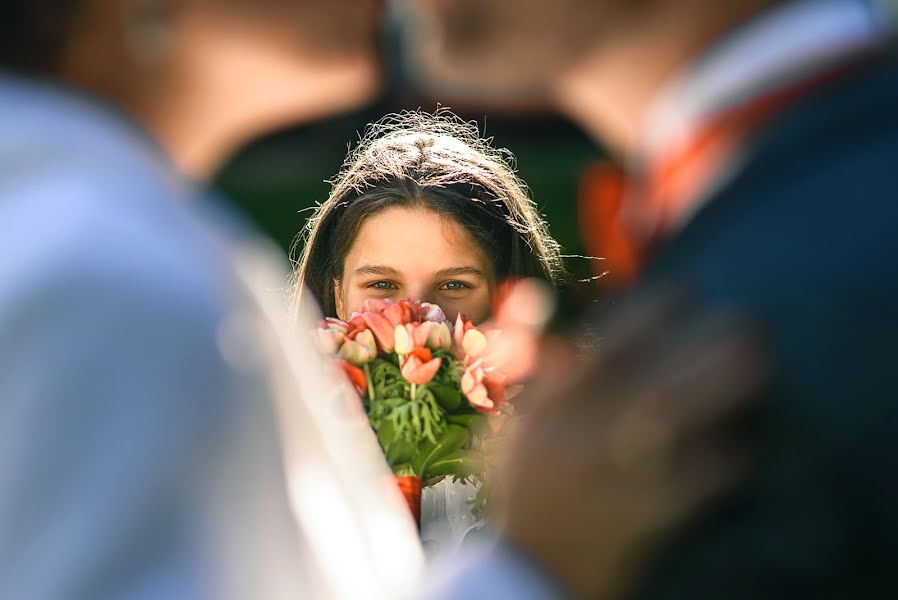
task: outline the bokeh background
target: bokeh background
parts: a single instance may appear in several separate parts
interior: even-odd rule
[[[287,252],[309,215],[309,209],[326,198],[330,187],[327,181],[336,175],[348,150],[368,124],[391,112],[418,109],[433,111],[439,106],[448,107],[465,120],[476,122],[482,135],[493,138],[494,146],[508,149],[516,156],[518,173],[531,189],[532,196],[549,223],[551,231],[568,255],[583,255],[583,251],[577,226],[576,204],[579,178],[585,167],[604,153],[572,125],[541,105],[521,106],[512,110],[452,102],[451,93],[438,96],[425,90],[415,79],[409,66],[403,63],[395,35],[385,31],[383,58],[388,81],[380,98],[368,108],[307,126],[276,132],[256,141],[233,157],[216,178],[215,186],[237,209],[243,212]],[[574,278],[592,276],[593,263],[572,257],[566,262]]]

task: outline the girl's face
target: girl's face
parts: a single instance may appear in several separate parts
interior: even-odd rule
[[[482,322],[488,315],[495,284],[495,276],[492,262],[460,224],[426,209],[395,207],[384,210],[365,220],[344,262],[343,280],[335,283],[337,316],[344,319],[360,309],[364,301],[370,298],[400,300],[410,298],[439,304],[451,320],[460,312],[476,322]]]

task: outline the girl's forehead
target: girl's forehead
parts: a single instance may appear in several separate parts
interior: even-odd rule
[[[452,220],[425,209],[411,208],[389,208],[371,217],[362,225],[347,257],[347,263],[390,263],[394,265],[417,265],[430,266],[435,271],[453,267],[481,265],[489,260],[473,239],[461,225]]]

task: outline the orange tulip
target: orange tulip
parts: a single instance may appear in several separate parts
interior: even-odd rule
[[[411,383],[421,385],[429,383],[437,373],[441,365],[441,358],[433,358],[429,349],[419,347],[411,350],[402,365],[401,372],[404,378]]]
[[[337,365],[346,375],[356,391],[358,392],[360,396],[364,394],[367,388],[367,384],[365,374],[363,370],[353,365],[341,360],[337,360]]]

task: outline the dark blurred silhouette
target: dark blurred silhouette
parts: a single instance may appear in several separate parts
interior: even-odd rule
[[[309,120],[366,101],[379,80],[374,34],[381,2],[352,0],[95,0],[4,3],[0,85],[0,508],[0,596],[7,598],[289,597],[394,598],[417,593],[421,553],[397,492],[385,487],[386,472],[371,431],[333,395],[341,391],[311,347],[280,319],[284,306],[271,292],[283,283],[283,272],[263,241],[203,195],[202,182],[246,138],[293,120]],[[619,369],[611,352],[558,380],[560,370],[546,368],[549,397],[568,401],[542,404],[540,436],[515,448],[505,474],[510,495],[533,499],[511,510],[513,543],[553,566],[560,582],[550,582],[512,549],[493,549],[440,594],[451,597],[554,596],[562,589],[591,594],[615,592],[630,573],[617,569],[659,542],[663,535],[731,486],[742,465],[742,446],[721,445],[715,434],[752,407],[755,357],[725,326],[682,338],[695,317],[666,301],[635,311],[616,336],[624,356],[637,350],[647,365],[677,365],[672,356],[704,357],[688,368],[651,374]],[[598,375],[615,383],[608,412],[592,415],[582,401]],[[593,572],[582,559],[600,551],[603,567]],[[571,489],[583,495],[560,514]],[[575,538],[584,552],[558,552]],[[603,510],[593,512],[590,497],[601,501]],[[592,437],[615,441],[595,446]]]
[[[749,487],[727,506],[708,513],[660,558],[653,574],[636,577],[639,598],[806,598],[891,597],[898,591],[891,569],[898,552],[898,441],[898,399],[893,381],[898,345],[898,260],[898,209],[893,201],[898,147],[898,69],[893,42],[894,3],[859,0],[819,0],[719,2],[715,0],[544,0],[431,2],[408,0],[416,24],[408,33],[420,63],[438,87],[493,100],[527,95],[547,98],[615,151],[619,161],[590,174],[582,210],[587,245],[607,258],[608,282],[619,289],[672,283],[715,307],[731,307],[753,318],[769,337],[775,380],[768,395],[771,407],[762,464]]]

